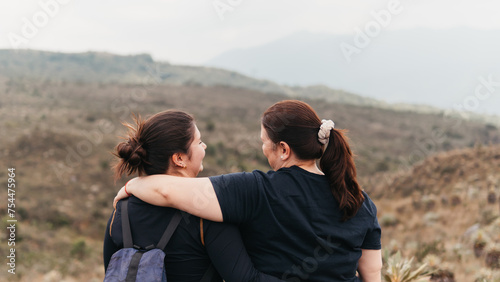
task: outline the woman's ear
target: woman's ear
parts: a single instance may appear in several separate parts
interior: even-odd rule
[[[182,156],[180,153],[174,153],[171,158],[174,165],[178,167],[182,167],[184,168],[186,166],[183,161]]]
[[[281,160],[286,160],[290,157],[291,153],[291,150],[289,146],[286,142],[282,141],[281,141],[278,146],[278,148],[280,151],[281,156]]]

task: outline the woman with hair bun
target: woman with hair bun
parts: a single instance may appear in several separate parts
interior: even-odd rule
[[[313,109],[306,103],[294,100],[277,102],[263,113],[261,128],[262,150],[273,170],[266,173],[259,171],[236,173],[196,179],[167,176],[152,176],[136,178],[120,190],[114,201],[128,196],[125,190],[151,204],[174,207],[213,221],[222,221],[238,225],[249,254],[258,269],[287,281],[376,281],[381,281],[381,230],[377,220],[377,209],[366,193],[361,188],[356,179],[356,169],[347,139],[342,130],[336,129],[332,120],[321,120]]]
[[[141,175],[170,175],[185,178],[196,177],[203,168],[202,162],[205,155],[206,146],[201,140],[201,136],[192,116],[182,111],[170,110],[156,114],[144,121],[140,117],[135,119],[135,125],[125,124],[130,130],[128,140],[118,144],[115,149],[115,155],[119,158],[115,168],[115,179],[120,178],[123,174],[130,175],[137,173]],[[217,270],[209,281],[244,281],[280,281],[279,279],[258,272],[254,267],[245,249],[238,229],[232,225],[207,221],[183,212],[182,218],[165,249],[165,266],[168,281],[200,281],[206,273],[214,272],[211,265]],[[175,213],[180,212],[172,208],[154,206],[132,196],[127,203],[133,243],[144,248],[157,244]],[[103,252],[105,269],[107,269],[112,254],[124,247],[121,222],[121,204],[116,206],[107,224]]]

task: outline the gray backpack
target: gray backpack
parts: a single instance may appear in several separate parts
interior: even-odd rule
[[[164,262],[165,254],[163,250],[166,246],[181,220],[181,213],[177,212],[170,222],[156,247],[152,245],[146,248],[142,248],[133,244],[128,214],[128,199],[124,199],[121,204],[122,231],[123,235],[124,247],[112,255],[105,275],[104,282],[133,282],[138,281],[165,282],[167,281]],[[210,281],[215,270],[211,264],[201,281]]]

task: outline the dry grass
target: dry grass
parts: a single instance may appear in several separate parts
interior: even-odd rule
[[[416,256],[420,261],[428,254],[434,254],[441,259],[440,268],[453,272],[457,281],[474,281],[479,269],[488,267],[486,260],[486,250],[478,257],[473,253],[478,232],[484,233],[485,248],[500,243],[500,145],[491,147],[480,147],[438,154],[429,158],[407,173],[394,177],[388,187],[379,186],[376,191],[392,191],[380,194],[375,201],[379,209],[379,218],[391,213],[396,214],[399,223],[394,226],[388,226],[383,229],[383,245],[389,248],[400,249],[405,256]],[[450,199],[452,195],[461,198],[460,204],[452,205]],[[497,199],[494,203],[487,201],[490,193],[495,194]],[[430,198],[434,201],[434,205],[426,205]]]
[[[125,132],[119,122],[130,119],[131,111],[145,116],[170,108],[185,110],[195,115],[204,140],[208,145],[204,175],[256,169],[268,170],[267,160],[262,156],[259,137],[259,121],[261,113],[270,105],[287,97],[220,86],[209,87],[191,86],[90,84],[46,81],[0,79],[0,121],[1,163],[0,180],[3,184],[7,177],[5,169],[14,166],[18,174],[17,211],[19,215],[19,243],[18,278],[24,281],[37,281],[45,278],[87,281],[103,279],[101,246],[105,225],[111,211],[111,201],[118,187],[124,183],[125,179],[114,185],[109,167],[113,160],[110,152]],[[462,243],[461,260],[456,267],[463,268],[464,277],[470,277],[481,263],[470,251],[468,243],[459,239],[467,227],[495,215],[485,213],[487,189],[479,185],[482,179],[498,175],[498,166],[490,165],[497,157],[489,148],[484,148],[484,154],[452,153],[439,156],[431,170],[418,164],[429,155],[432,163],[434,154],[455,148],[471,147],[475,143],[500,143],[500,130],[477,123],[464,121],[459,129],[452,127],[450,121],[438,115],[409,113],[313,101],[309,101],[322,118],[332,118],[340,128],[349,128],[351,140],[356,153],[360,180],[376,200],[381,215],[392,212],[398,219],[398,225],[384,228],[384,245],[388,246],[390,237],[396,239],[401,247],[404,255],[412,255],[417,247],[439,241],[444,249],[440,254],[445,262],[455,262],[453,250],[456,243]],[[428,150],[421,159],[412,159],[409,165],[417,164],[415,168],[397,171],[401,164],[435,128],[449,133],[435,147]],[[417,200],[430,193],[436,196],[434,209],[414,209],[412,197]],[[463,202],[459,205],[442,205],[439,196],[457,194]],[[409,197],[398,194],[389,197],[385,192],[397,186],[399,191],[421,191]],[[480,187],[477,192],[470,192],[469,185]],[[430,223],[421,220],[427,214]],[[7,210],[3,207],[0,214],[5,215]],[[0,279],[4,279],[6,274],[1,272]],[[466,173],[460,177],[462,167]]]

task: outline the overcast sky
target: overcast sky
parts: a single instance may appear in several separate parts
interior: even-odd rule
[[[21,48],[69,52],[104,51],[121,54],[150,53],[155,59],[181,64],[202,64],[218,54],[231,49],[257,46],[299,31],[326,33],[354,33],[354,28],[361,27],[372,18],[371,12],[386,9],[389,2],[394,0],[373,1],[359,0],[293,0],[222,0],[218,1],[160,0],[108,0],[104,1],[90,0],[48,0],[3,1],[0,5],[0,48],[11,48],[16,44]],[[500,29],[500,1],[486,0],[420,0],[408,1],[402,0],[403,11],[394,17],[387,29],[403,29],[421,27],[441,29],[457,27],[469,27],[485,29]],[[233,4],[231,9],[219,14],[214,7],[215,2],[220,7]],[[40,3],[53,3],[44,9]],[[47,9],[51,15],[44,18]],[[31,24],[37,31],[29,30]]]

